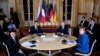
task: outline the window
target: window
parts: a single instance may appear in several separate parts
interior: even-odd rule
[[[24,13],[25,21],[30,21],[28,20],[32,21],[33,19],[33,0],[23,0],[23,8],[24,6],[23,10],[24,8]]]
[[[63,18],[64,22],[66,20],[71,20],[71,14],[72,4],[72,0],[63,0]]]

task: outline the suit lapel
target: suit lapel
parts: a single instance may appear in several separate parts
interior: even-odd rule
[[[15,40],[11,38],[13,44],[16,48],[18,46],[17,43],[16,38]]]

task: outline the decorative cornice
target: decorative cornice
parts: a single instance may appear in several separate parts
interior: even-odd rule
[[[100,16],[98,15],[94,15],[95,18],[100,19]]]
[[[87,13],[78,13],[78,15],[87,15]]]

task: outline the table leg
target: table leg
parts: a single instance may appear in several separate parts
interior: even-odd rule
[[[27,56],[32,56],[38,53],[33,53]]]
[[[62,50],[58,50],[59,54],[61,51]]]
[[[38,51],[37,49],[37,53],[40,53],[39,49]]]
[[[54,55],[61,52],[61,50],[59,50],[57,51],[52,53],[52,55]]]
[[[49,53],[48,56],[52,56],[52,54],[50,50],[49,49]]]

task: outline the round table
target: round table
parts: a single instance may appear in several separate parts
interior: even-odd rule
[[[42,37],[38,36],[34,36],[32,35],[26,36],[20,39],[20,41],[19,41],[22,47],[29,49],[38,50],[38,53],[40,53],[40,51],[48,51],[50,52],[46,55],[48,56],[52,56],[52,55],[51,51],[55,50],[59,50],[69,48],[76,46],[76,41],[74,40],[78,39],[73,36],[61,36],[63,37],[59,36],[56,36],[52,34],[48,34],[44,37],[40,36]],[[61,41],[62,40],[65,39],[73,40],[73,43],[69,44],[62,44]],[[36,40],[37,42],[36,46],[34,47],[30,47],[31,44],[28,42],[32,40]],[[42,53],[43,55],[43,52]]]

